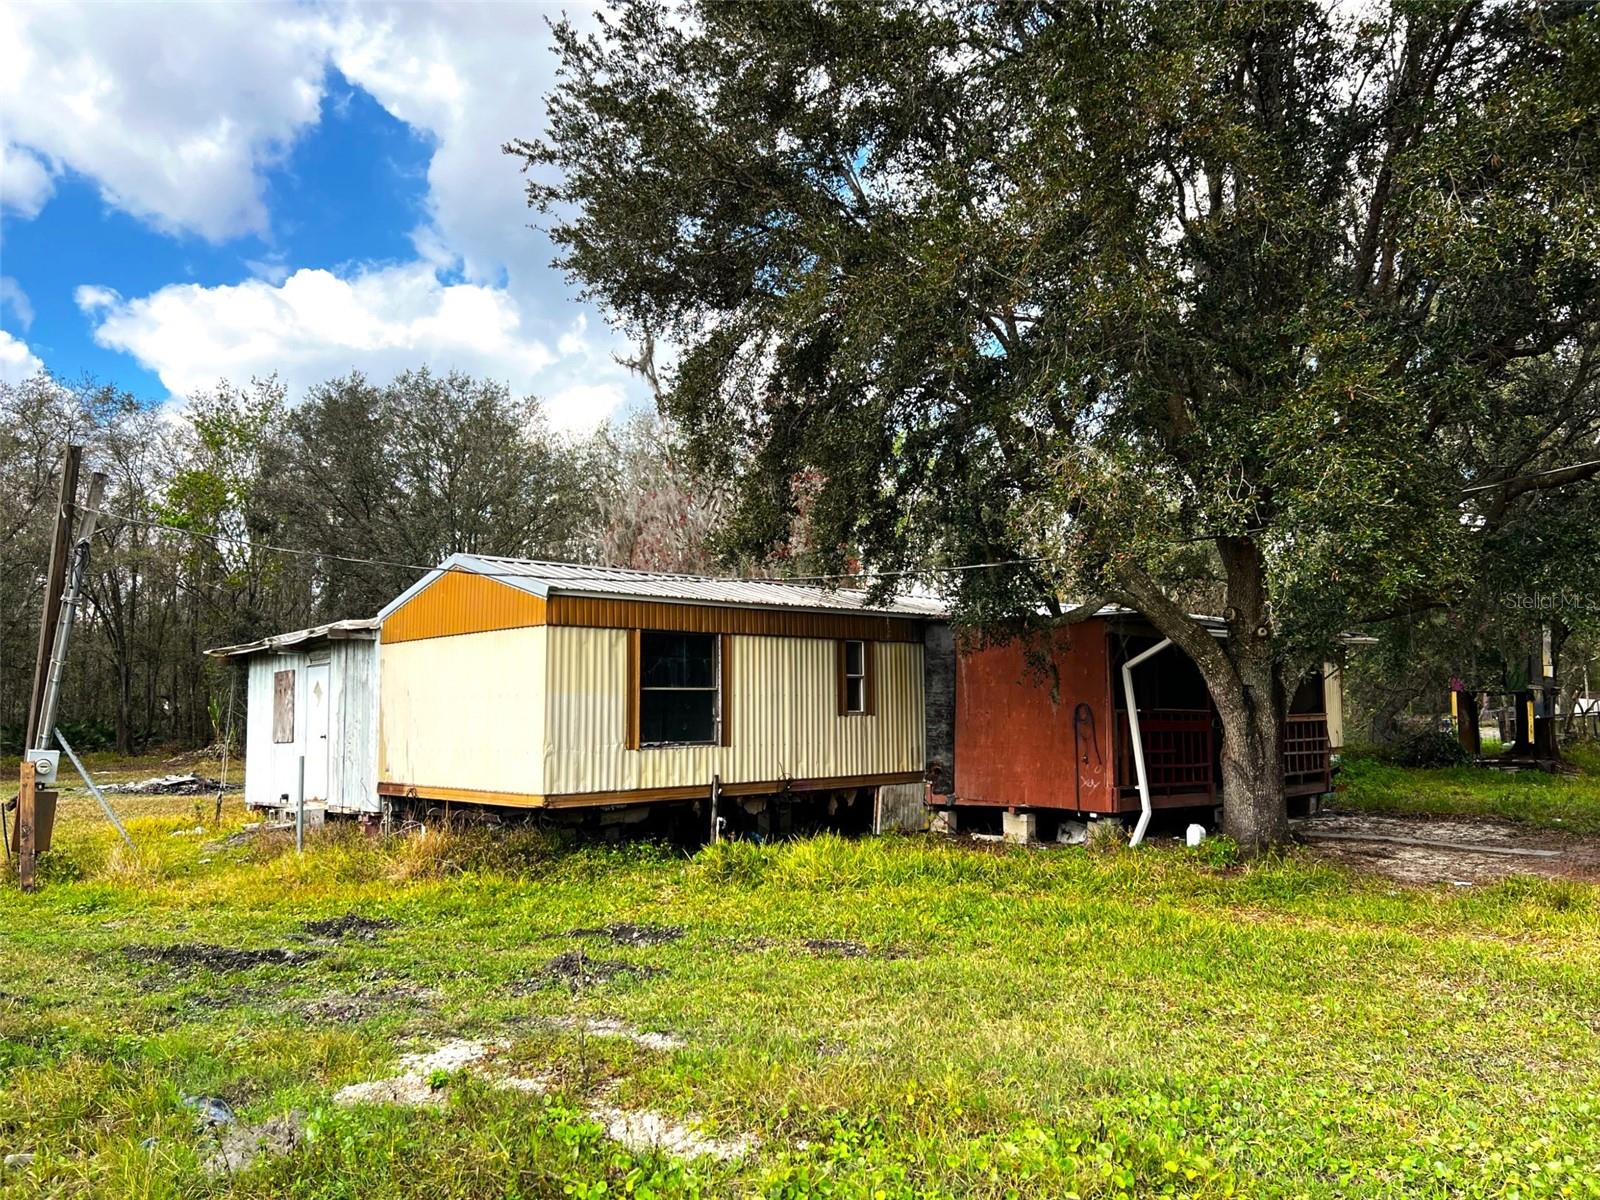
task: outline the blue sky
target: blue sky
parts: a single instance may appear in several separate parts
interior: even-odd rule
[[[549,265],[552,249],[530,224],[517,163],[499,152],[505,139],[538,133],[553,67],[542,5],[11,5],[0,11],[0,52],[21,65],[0,82],[0,329],[0,374],[14,380],[42,366],[66,378],[91,373],[156,404],[229,380],[277,372],[295,395],[321,379],[356,368],[380,378],[417,364],[473,371],[542,397],[556,426],[582,430],[641,396],[611,355],[624,347]]]

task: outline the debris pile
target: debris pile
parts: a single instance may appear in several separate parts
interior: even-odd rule
[[[106,785],[100,789],[106,793],[149,795],[209,795],[221,790],[223,786],[220,781],[195,774],[172,774],[153,777],[140,781]]]

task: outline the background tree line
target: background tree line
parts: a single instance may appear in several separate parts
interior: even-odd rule
[[[676,429],[652,413],[633,414],[580,438],[552,431],[537,400],[516,397],[498,383],[419,369],[382,383],[354,374],[322,383],[294,404],[276,379],[220,385],[177,408],[149,408],[115,387],[92,380],[70,383],[45,375],[0,388],[0,731],[6,751],[16,751],[24,725],[62,451],[72,441],[87,446],[84,472],[103,470],[109,476],[62,704],[62,719],[89,745],[111,745],[124,752],[157,743],[208,744],[222,735],[229,708],[230,673],[203,655],[205,649],[344,618],[372,615],[434,563],[457,551],[548,558],[664,570],[709,571],[721,492],[687,464]]]

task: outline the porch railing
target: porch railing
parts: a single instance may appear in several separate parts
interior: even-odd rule
[[[1207,710],[1167,709],[1140,709],[1140,727],[1151,797],[1199,794],[1213,800],[1216,792],[1214,729],[1211,713]],[[1127,714],[1123,711],[1118,713],[1117,780],[1120,787],[1137,787],[1137,779]]]
[[[1286,717],[1283,738],[1283,759],[1285,791],[1293,793],[1325,792],[1331,789],[1331,759],[1329,735],[1325,713],[1310,714],[1291,714]]]
[[[1210,710],[1174,709],[1140,709],[1140,723],[1148,778],[1153,799],[1181,795],[1214,799],[1218,789],[1214,719]],[[1285,791],[1296,794],[1319,793],[1331,789],[1331,756],[1325,714],[1291,714],[1284,719],[1283,758]],[[1138,782],[1126,712],[1118,712],[1116,778],[1119,789],[1135,789]]]

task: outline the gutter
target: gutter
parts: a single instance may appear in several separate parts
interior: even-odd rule
[[[1152,816],[1153,809],[1148,782],[1141,730],[1131,669],[1172,645],[1171,639],[1164,639],[1123,664],[1122,675],[1141,806],[1141,814],[1129,842],[1129,846],[1138,846],[1142,841]]]

